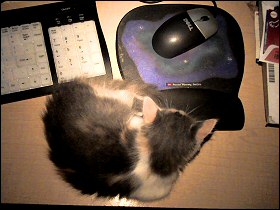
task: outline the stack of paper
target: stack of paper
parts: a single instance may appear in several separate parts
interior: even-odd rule
[[[256,56],[257,62],[263,66],[263,74],[264,88],[265,98],[266,118],[268,126],[279,126],[279,1],[260,1],[259,4],[259,11],[255,11],[255,16],[256,48]]]

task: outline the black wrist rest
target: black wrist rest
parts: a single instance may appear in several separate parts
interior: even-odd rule
[[[243,128],[245,120],[244,110],[242,104],[240,100],[237,96],[213,90],[195,89],[180,88],[176,89],[163,90],[161,91],[172,105],[174,107],[185,111],[190,112],[190,115],[200,120],[215,118],[220,119],[216,127],[216,130],[224,131],[227,130],[240,130]]]

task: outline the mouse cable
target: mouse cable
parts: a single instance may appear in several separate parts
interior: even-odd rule
[[[218,9],[216,1],[210,1],[213,3],[215,10],[214,9],[214,14],[213,14],[215,18],[217,15],[217,13]]]

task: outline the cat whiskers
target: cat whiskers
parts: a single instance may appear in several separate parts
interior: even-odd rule
[[[190,107],[191,106],[187,105],[185,111],[187,114],[191,114],[192,113],[202,106],[203,105],[200,105],[196,107],[195,107],[191,110],[189,112]]]
[[[172,107],[172,100],[168,101],[168,100],[166,97],[164,100],[164,104],[167,109],[173,108]]]

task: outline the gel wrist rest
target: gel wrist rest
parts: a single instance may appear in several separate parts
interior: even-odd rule
[[[241,130],[244,125],[245,117],[243,108],[242,103],[239,98],[228,94],[212,90],[186,89],[174,89],[170,90],[162,90],[165,96],[172,105],[174,107],[178,109],[184,110],[196,119],[201,120],[215,118],[220,119],[216,126],[216,130],[224,131],[229,130]]]

